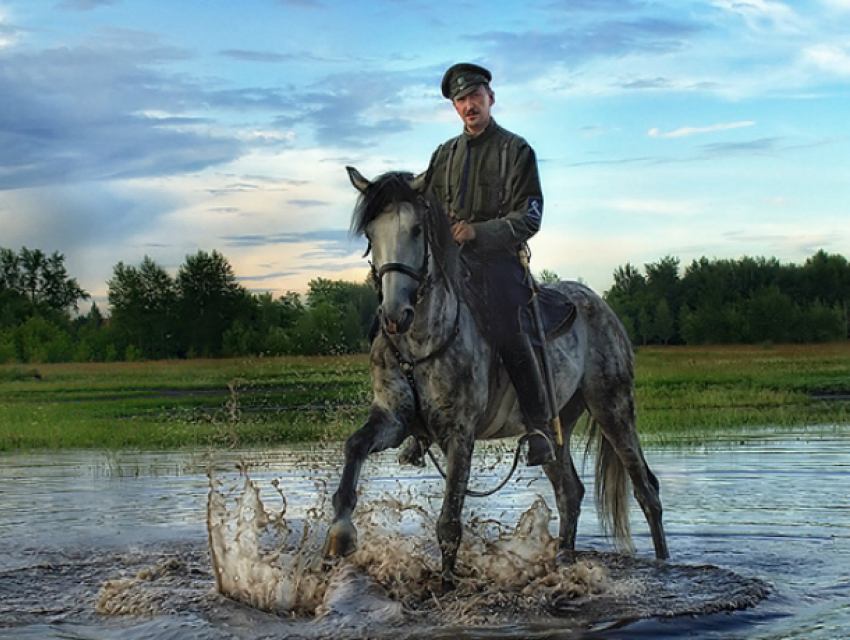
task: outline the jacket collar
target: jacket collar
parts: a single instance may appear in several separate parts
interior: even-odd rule
[[[476,146],[483,143],[495,134],[499,127],[494,119],[491,116],[491,119],[484,131],[476,135],[473,135],[464,130],[463,137],[468,147],[469,146]]]

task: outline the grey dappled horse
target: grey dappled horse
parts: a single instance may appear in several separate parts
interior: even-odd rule
[[[437,525],[444,581],[452,581],[462,529],[461,514],[469,479],[474,440],[521,435],[525,433],[515,391],[492,346],[484,339],[462,292],[464,273],[460,249],[452,239],[449,220],[430,193],[426,193],[424,176],[390,172],[370,182],[354,168],[348,168],[350,180],[361,193],[352,223],[352,230],[367,236],[373,256],[373,273],[381,298],[379,313],[381,328],[372,345],[370,366],[374,397],[367,422],[346,441],[344,466],[338,489],[333,497],[334,517],[326,543],[327,555],[344,556],[356,548],[356,531],[350,518],[357,502],[357,485],[363,462],[372,453],[400,446],[408,436],[417,435],[434,440],[446,457],[445,494]],[[564,436],[555,461],[543,466],[556,495],[560,524],[560,560],[568,560],[574,549],[580,506],[585,490],[570,456],[569,439],[580,415],[590,412],[598,445],[596,474],[599,509],[621,546],[631,548],[628,520],[628,480],[649,524],[657,558],[668,558],[658,483],[644,459],[635,429],[632,346],[620,322],[605,302],[588,288],[573,281],[554,284],[578,309],[575,320],[568,332],[547,342]]]

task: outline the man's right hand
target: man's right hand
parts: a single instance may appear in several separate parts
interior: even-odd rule
[[[472,241],[476,235],[474,227],[465,221],[460,221],[452,224],[452,231],[455,241],[459,244],[463,244]]]

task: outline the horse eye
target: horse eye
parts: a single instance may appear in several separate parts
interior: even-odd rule
[[[417,224],[412,228],[411,235],[415,238],[419,237],[422,233],[422,229],[421,225]]]

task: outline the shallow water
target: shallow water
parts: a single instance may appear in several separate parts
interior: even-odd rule
[[[194,604],[210,590],[206,514],[208,457],[202,453],[105,453],[84,451],[1,455],[0,468],[0,638],[92,638],[112,640],[143,638],[248,638],[285,637],[292,629],[288,622],[235,605],[225,605],[213,623],[182,604]],[[586,630],[521,625],[496,628],[428,626],[427,638],[487,638],[491,637],[781,639],[831,640],[850,637],[850,493],[848,489],[850,429],[839,427],[739,435],[707,447],[648,448],[647,456],[660,481],[672,562],[687,565],[714,565],[769,583],[772,594],[754,608],[738,612],[644,621]],[[101,588],[104,581],[135,575],[140,566],[166,557],[180,557],[184,575],[197,575],[197,586],[179,582],[180,594],[153,594],[177,605],[168,615],[134,616],[85,614],[94,604],[84,601],[72,607],[48,586],[39,589],[35,581],[64,567],[73,583],[91,583],[91,592]],[[279,478],[287,500],[287,517],[306,518],[320,496],[331,494],[340,462],[338,446],[327,449],[305,447],[214,454],[216,474],[237,478],[236,465],[247,463],[269,502],[277,499],[270,480]],[[368,496],[401,496],[436,505],[442,484],[432,469],[398,468],[392,451],[374,458],[364,471],[364,485]],[[539,494],[550,501],[551,489],[539,471],[522,469],[519,477],[491,499],[469,500],[465,517],[491,518],[513,524]],[[600,535],[589,489],[580,523],[578,544],[582,549],[611,550],[608,541]],[[479,467],[482,489],[494,483],[509,464],[510,451],[495,465],[498,448],[487,447]],[[652,546],[643,517],[635,506],[632,517],[638,555],[650,559]]]

